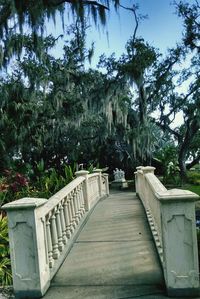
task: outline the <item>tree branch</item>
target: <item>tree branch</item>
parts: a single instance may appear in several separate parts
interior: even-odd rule
[[[154,123],[160,127],[163,131],[167,131],[177,137],[178,141],[181,137],[181,135],[176,131],[170,128],[168,124],[167,126],[166,122],[165,124],[161,124],[160,122],[154,120]]]
[[[137,8],[134,4],[133,7],[134,8],[126,7],[120,4],[119,6],[123,8],[132,12],[133,12],[134,16],[135,22],[136,23],[133,35],[133,40],[135,40],[138,27],[139,24],[139,20],[137,16],[136,11]]]
[[[81,4],[86,5],[92,5],[103,8],[104,9],[105,9],[109,10],[110,9],[106,6],[102,4],[97,2],[98,1],[93,1],[85,0],[85,1],[83,0]],[[73,4],[76,2],[73,0],[63,0],[59,1],[53,1],[52,5],[54,6],[58,6],[63,4],[66,3]]]
[[[200,153],[191,163],[187,164],[186,168],[189,170],[191,168],[197,164],[200,160]]]
[[[3,7],[0,12],[0,26],[8,24],[7,23],[7,21],[11,15],[11,10],[10,5],[6,4],[8,5],[3,6]]]

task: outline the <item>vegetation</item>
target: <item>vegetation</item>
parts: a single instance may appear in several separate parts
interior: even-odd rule
[[[2,216],[0,213],[0,285],[11,285],[12,282],[11,267],[9,255],[9,246],[8,235],[7,218]]]
[[[101,56],[99,63],[99,69],[88,69],[84,67],[86,61],[91,59],[94,48],[87,49],[85,44],[88,22],[84,17],[89,11],[89,16],[96,22],[101,21],[103,25],[106,20],[106,12],[112,3],[117,7],[121,6],[120,1],[65,1],[61,3],[57,1],[41,1],[31,6],[25,1],[2,1],[0,8],[2,17],[0,24],[2,41],[7,44],[2,44],[2,67],[8,66],[14,54],[17,59],[12,71],[0,81],[0,92],[2,100],[0,104],[0,127],[2,132],[0,141],[1,169],[12,168],[13,159],[20,159],[22,163],[29,163],[33,168],[35,162],[42,159],[48,168],[55,168],[60,173],[63,164],[70,162],[93,164],[99,163],[103,166],[108,166],[111,172],[113,168],[118,167],[124,168],[127,173],[131,173],[131,169],[140,164],[154,164],[158,150],[167,148],[170,142],[176,149],[176,161],[168,161],[178,164],[182,180],[187,179],[186,161],[190,158],[191,162],[187,167],[189,169],[200,160],[199,149],[199,74],[198,45],[197,40],[199,35],[198,4],[191,5],[180,2],[176,5],[178,15],[183,18],[185,26],[183,30],[183,39],[176,48],[169,50],[167,56],[163,57],[155,48],[151,46],[141,37],[136,34],[140,18],[137,13],[137,5],[127,9],[132,11],[135,22],[133,33],[126,46],[126,52],[119,59],[115,58],[114,54],[110,57]],[[63,32],[67,38],[63,51],[63,56],[59,58],[53,57],[50,51],[62,37],[44,36],[44,28],[48,19],[55,19],[58,12],[64,17],[66,11],[69,7],[74,17],[74,24]],[[174,119],[181,110],[185,122],[174,129]],[[10,22],[15,19],[19,20],[13,28],[9,27]],[[24,26],[29,26],[30,34],[24,34],[23,30]],[[189,86],[187,90],[179,92],[181,85]],[[180,67],[186,60],[188,67]],[[165,165],[164,173],[169,167]]]
[[[52,195],[58,191],[75,178],[76,164],[72,166],[68,165],[64,165],[60,174],[55,168],[46,169],[43,160],[42,160],[36,164],[35,169],[32,169],[30,165],[27,165],[22,169],[25,174],[22,174],[13,170],[8,170],[4,171],[4,175],[0,179],[0,206],[14,200],[24,197],[37,197],[48,198]]]

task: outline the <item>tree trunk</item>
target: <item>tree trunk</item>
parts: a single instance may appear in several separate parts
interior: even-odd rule
[[[182,183],[186,182],[187,178],[186,165],[185,160],[183,156],[184,155],[179,155],[178,159],[180,171],[180,178]]]
[[[147,117],[147,105],[146,92],[143,84],[142,84],[138,87],[139,91],[139,108],[140,122],[141,124],[145,124]]]

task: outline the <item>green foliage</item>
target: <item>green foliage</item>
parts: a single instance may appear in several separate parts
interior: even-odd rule
[[[198,251],[198,255],[200,259],[200,229],[198,229],[196,230],[197,234],[197,241]],[[199,267],[200,265],[200,260],[199,262]]]
[[[68,161],[80,163],[96,163],[99,159],[103,145],[110,134],[114,135],[119,124],[125,129],[127,119],[128,107],[130,107],[130,93],[126,81],[118,82],[115,77],[103,74],[96,70],[84,70],[83,63],[90,55],[90,50],[85,49],[85,35],[82,31],[81,24],[77,22],[66,31],[72,38],[65,42],[63,50],[64,54],[59,59],[53,58],[48,51],[57,41],[53,37],[45,38],[41,44],[42,59],[40,59],[33,53],[30,46],[33,41],[33,35],[25,38],[27,45],[24,50],[25,55],[18,60],[12,74],[4,78],[0,83],[0,95],[3,99],[0,104],[0,128],[2,133],[0,147],[1,162],[0,168],[5,169],[13,166],[14,157],[34,167],[35,161],[43,161],[47,169],[52,168],[58,169]]]
[[[38,164],[37,162],[35,173],[38,175],[35,175],[34,180],[30,183],[32,183],[30,187],[22,192],[21,191],[20,196],[42,197],[47,198],[47,199],[65,186],[74,179],[74,175],[76,168],[76,163],[72,166],[68,165],[64,165],[62,170],[60,172],[54,168],[51,168],[47,170],[45,170],[45,166],[43,161],[41,160]]]
[[[135,38],[133,37],[127,42],[126,46],[127,54],[126,60],[123,66],[123,70],[138,84],[139,81],[143,80],[143,78],[145,71],[151,67],[155,62],[157,58],[157,54],[155,48],[151,46],[147,43],[141,38]]]
[[[183,39],[185,45],[190,47],[192,50],[196,48],[199,49],[200,30],[199,13],[199,5],[198,1],[197,1],[193,3],[188,3],[184,1],[179,1],[181,2],[176,3],[176,6],[178,14],[182,18],[184,22],[185,32]]]
[[[181,189],[188,190],[197,194],[200,196],[200,185],[191,185],[187,183],[183,185],[182,184]]]
[[[95,167],[93,164],[90,164],[86,170],[90,173],[93,173],[95,169],[99,169],[100,167],[98,162]],[[106,167],[106,169],[107,169],[107,168]],[[102,170],[103,170],[103,169],[102,168]]]
[[[11,267],[9,255],[9,248],[8,233],[7,218],[2,216],[2,214],[0,214],[0,285],[11,285],[12,283]]]
[[[66,17],[72,16],[81,22],[83,31],[84,27],[85,18],[92,19],[96,25],[100,22],[104,27],[106,20],[107,13],[110,4],[114,4],[116,9],[119,7],[119,0],[82,1],[77,0],[73,1],[45,0],[33,1],[22,0],[18,1],[12,0],[9,1],[0,1],[0,13],[1,17],[0,24],[0,35],[1,39],[0,52],[0,66],[7,66],[11,58],[16,55],[19,58],[25,48],[29,47],[39,60],[43,59],[41,48],[42,40],[45,33],[45,27],[47,22],[51,20],[56,23],[58,13],[59,13],[62,21],[63,28],[65,27]],[[27,40],[23,33],[28,29],[33,40],[31,44],[27,44]]]
[[[6,170],[4,171],[4,175],[0,180],[0,205],[2,205],[6,203],[14,200],[20,197],[20,194],[26,190],[28,190],[28,179],[23,175],[13,170]]]
[[[164,183],[167,184],[172,184],[176,186],[181,184],[180,177],[179,178],[180,169],[177,163],[169,162],[168,166],[167,164],[166,175],[164,177]]]
[[[4,176],[1,177],[0,182],[0,206],[8,202],[16,200],[23,197],[43,197],[48,198],[62,188],[67,184],[74,179],[74,175],[76,170],[76,163],[72,166],[64,164],[62,168],[57,170],[53,168],[46,169],[43,159],[36,164],[34,169],[30,169],[30,165],[26,164],[26,166],[23,170],[25,171],[25,175],[20,173],[13,170],[8,170],[4,171]],[[29,179],[26,177],[29,176]]]
[[[187,181],[191,184],[196,185],[200,185],[200,173],[195,171],[188,171],[187,174]]]
[[[0,143],[1,169],[9,168],[16,157],[34,167],[35,161],[43,161],[44,165],[39,165],[38,172],[42,172],[39,168],[54,169],[60,173],[61,166],[69,162],[67,161],[95,165],[99,160],[102,165],[108,165],[109,159],[105,157],[104,149],[116,156],[111,160],[117,164],[118,157],[122,165],[150,164],[155,151],[160,147],[161,130],[175,137],[173,139],[178,143],[179,161],[186,161],[190,155],[195,158],[199,158],[198,146],[200,138],[195,138],[200,127],[199,116],[199,56],[194,54],[190,60],[190,67],[186,69],[181,69],[179,63],[185,66],[187,50],[180,45],[174,49],[170,49],[166,57],[158,61],[159,55],[157,50],[136,34],[137,25],[134,34],[129,40],[126,46],[126,52],[117,60],[114,55],[107,59],[102,55],[100,65],[104,66],[104,72],[84,68],[85,61],[91,58],[93,47],[87,50],[85,41],[87,25],[84,18],[87,11],[93,17],[95,22],[100,18],[104,24],[106,7],[112,2],[119,6],[119,1],[100,1],[96,2],[72,1],[67,4],[61,3],[52,7],[52,1],[40,1],[30,6],[27,1],[11,1],[7,3],[3,1],[0,12],[6,12],[5,21],[0,26],[1,34],[3,38],[2,63],[4,64],[17,53],[17,59],[11,74],[1,79],[0,84],[0,122],[1,138]],[[46,20],[54,18],[58,9],[62,16],[67,6],[80,19],[66,30],[67,39],[64,45],[63,54],[58,60],[49,53],[61,37],[55,38],[50,35],[44,39],[43,30]],[[50,172],[43,179],[47,194],[51,193],[54,188],[62,185],[63,178],[58,178],[58,173]],[[192,23],[191,31],[198,37],[198,31],[193,30],[197,14],[192,12],[190,5],[179,6],[179,13],[186,21],[188,16]],[[176,115],[179,111],[183,112],[186,121],[182,126],[173,130],[171,125]],[[13,33],[8,26],[14,16],[20,21]],[[189,92],[180,94],[175,89],[186,82]],[[30,34],[22,35],[24,23],[31,27]],[[188,86],[187,78],[194,78],[193,82]],[[134,94],[130,93],[130,86],[133,82]],[[157,117],[148,116],[156,111]],[[37,185],[32,192],[37,192]],[[20,190],[24,195],[26,190]],[[135,21],[139,19],[135,14]]]
[[[72,181],[75,177],[76,167],[76,163],[74,163],[73,166],[69,165],[65,165],[64,169],[66,184],[67,184]]]
[[[172,143],[168,142],[163,146],[163,147],[155,152],[155,154],[154,158],[157,163],[159,163],[160,166],[157,167],[157,171],[158,171],[160,175],[163,175],[163,182],[164,184],[168,184],[179,185],[180,183],[179,173],[180,171],[178,164],[177,157],[177,149]]]

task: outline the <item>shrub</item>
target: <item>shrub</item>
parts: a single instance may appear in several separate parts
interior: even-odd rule
[[[74,179],[74,175],[76,168],[76,163],[72,166],[68,165],[65,165],[60,173],[54,168],[47,169],[46,171],[43,160],[42,160],[36,164],[36,167],[32,172],[29,168],[29,174],[31,173],[31,176],[29,176],[29,179],[24,175],[20,173],[13,170],[4,170],[4,176],[0,178],[0,206],[11,201],[16,200],[23,197],[41,197],[48,198],[58,191]]]
[[[190,184],[196,185],[200,185],[200,173],[198,172],[192,171],[188,171],[187,174],[187,179]]]
[[[4,286],[6,285],[10,285],[12,282],[11,267],[9,251],[8,231],[7,221],[7,217],[3,217],[0,213],[0,285]]]
[[[13,170],[6,170],[4,171],[4,175],[0,180],[0,205],[2,205],[6,203],[14,200],[18,198],[19,198],[20,194],[21,191],[28,188],[28,179],[23,175],[18,172],[16,172]]]
[[[169,184],[176,185],[176,186],[180,185],[180,179],[179,172],[180,170],[177,164],[178,163],[173,163],[171,160],[171,163],[170,161],[166,167],[166,171],[164,176],[163,179],[164,184]]]

